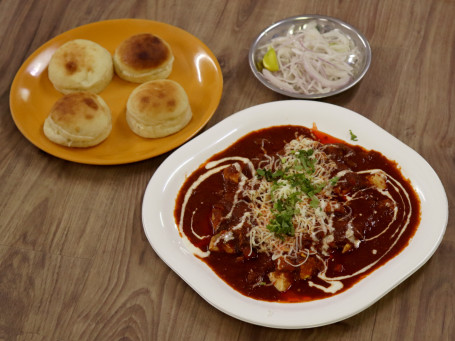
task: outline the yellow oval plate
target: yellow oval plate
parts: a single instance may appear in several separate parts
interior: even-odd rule
[[[197,38],[182,29],[160,22],[136,19],[121,19],[97,22],[78,27],[61,34],[44,44],[31,55],[20,68],[12,84],[10,96],[10,108],[14,122],[23,135],[36,146],[47,153],[66,160],[88,164],[109,165],[136,162],[162,154],[184,143],[200,131],[213,115],[221,99],[223,80],[221,69],[216,58],[206,45]],[[47,139],[43,132],[43,124],[53,104],[64,95],[55,90],[48,78],[47,68],[50,58],[57,48],[67,41],[80,38],[91,40],[103,46],[112,54],[120,43],[129,36],[145,32],[153,33],[170,43],[175,59],[169,78],[181,84],[187,93],[193,113],[193,118],[187,126],[175,134],[160,139],[148,139],[140,137],[130,130],[125,117],[127,99],[132,90],[140,84],[126,82],[115,75],[108,87],[99,94],[111,108],[113,123],[112,132],[106,140],[97,146],[89,148],[69,148],[58,145]]]

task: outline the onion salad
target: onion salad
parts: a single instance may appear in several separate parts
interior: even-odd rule
[[[286,36],[273,38],[270,42],[259,48],[260,54],[264,56],[261,65],[263,77],[280,89],[294,93],[313,94],[327,93],[338,89],[346,85],[354,78],[354,67],[359,51],[352,41],[338,29],[334,29],[327,32],[319,32],[316,20],[305,25],[303,29],[296,32],[291,28]]]

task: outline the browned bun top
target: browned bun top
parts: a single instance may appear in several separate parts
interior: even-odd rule
[[[91,122],[94,118],[96,113],[100,108],[97,98],[94,94],[83,92],[78,93],[74,93],[63,97],[55,103],[52,109],[52,115],[54,120],[66,125],[81,121],[81,120]]]
[[[127,110],[126,115],[127,121],[131,129],[137,134],[143,137],[150,138],[154,138],[163,137],[174,133],[182,129],[188,124],[192,117],[192,113],[188,97],[182,86],[173,80],[163,79],[151,81],[144,83],[133,90],[127,101]]]
[[[165,116],[178,110],[177,107],[182,96],[182,92],[180,88],[176,87],[175,83],[167,81],[155,82],[144,85],[142,91],[138,92],[139,96],[137,104],[137,110],[140,112],[158,112],[165,117]]]
[[[67,42],[58,48],[52,56],[49,63],[48,70],[49,79],[57,90],[65,94],[72,92],[87,91],[98,93],[105,89],[112,79],[114,71],[112,57],[109,51],[100,45],[92,41],[83,39],[76,39]]]
[[[134,69],[139,70],[153,69],[159,67],[171,58],[171,52],[167,44],[163,42],[160,38],[149,33],[133,35],[121,43],[118,51],[121,61]]]
[[[62,145],[70,147],[88,147],[93,146],[103,141],[110,134],[112,127],[111,111],[103,99],[96,94],[89,92],[77,92],[68,94],[57,100],[51,109],[49,115],[46,119],[43,127],[44,133],[49,140]]]
[[[65,60],[64,63],[64,69],[67,75],[71,75],[82,69],[87,69],[88,71],[92,71],[92,61],[87,60],[86,54],[84,49],[73,49],[67,51],[64,55]]]

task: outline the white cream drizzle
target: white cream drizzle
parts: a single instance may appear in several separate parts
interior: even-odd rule
[[[205,167],[208,171],[200,176],[196,181],[192,183],[185,195],[182,205],[180,219],[178,227],[183,240],[187,249],[198,256],[202,258],[208,257],[210,255],[210,251],[206,251],[204,252],[198,248],[194,246],[181,229],[183,226],[183,222],[187,204],[194,190],[204,181],[211,176],[223,170],[232,164],[228,164],[217,167],[215,167],[221,163],[229,161],[241,161],[248,165],[253,175],[254,173],[254,167],[252,163],[249,159],[241,157],[229,157],[207,163]],[[191,231],[197,238],[202,239],[206,238],[208,236],[202,237],[196,234],[192,226],[192,222],[195,211],[193,215],[191,219]],[[242,181],[245,181],[245,177],[242,173]],[[236,199],[238,195],[236,192]]]
[[[241,192],[243,192],[243,189],[246,182],[248,178],[242,173],[241,174],[241,169],[239,164],[238,163],[234,163],[233,165],[240,174],[241,176],[241,180],[234,196],[234,201],[229,212],[228,213],[225,217],[222,217],[221,221],[227,219],[229,219],[231,217],[236,205],[238,201],[238,197]]]
[[[247,219],[251,216],[251,213],[249,212],[245,212],[241,219],[239,223],[233,227],[232,226],[232,230],[236,230],[241,228],[244,224]]]
[[[255,172],[254,166],[252,163],[250,159],[241,157],[227,157],[222,159],[213,161],[207,163],[205,167],[206,169],[210,169],[216,166],[221,163],[223,163],[229,161],[241,161],[248,165],[249,168],[253,175]]]
[[[343,283],[341,281],[331,280],[324,280],[329,286],[327,287],[317,284],[312,281],[310,281],[309,279],[308,284],[310,287],[314,287],[318,289],[327,293],[331,293],[333,294],[340,290],[344,287]]]
[[[327,268],[326,268],[318,274],[318,277],[325,282],[329,284],[333,283],[335,281],[339,281],[357,276],[364,273],[370,269],[375,265],[390,252],[397,243],[402,235],[409,225],[412,213],[412,207],[410,199],[408,194],[403,187],[398,181],[388,174],[387,175],[388,179],[393,181],[395,183],[400,187],[401,191],[396,191],[399,193],[405,193],[407,203],[409,208],[409,212],[405,218],[405,224],[392,235],[394,237],[398,232],[398,235],[390,246],[378,259],[361,269],[354,273],[350,275],[334,277],[327,277],[326,272]],[[366,240],[371,240],[378,237],[380,234],[368,239]],[[377,255],[377,250],[373,250],[372,253]],[[366,173],[370,171],[362,171],[361,173]],[[320,288],[320,289],[325,291],[324,287]],[[386,229],[390,227],[391,223],[390,223]],[[393,218],[396,219],[396,213]],[[396,185],[392,187],[396,189]],[[337,290],[338,292],[342,287]]]
[[[197,209],[194,211],[193,211],[191,219],[191,230],[194,236],[198,237],[197,238],[201,240],[204,239],[212,237],[210,236],[212,235],[202,236],[202,237],[197,234],[194,230],[193,228],[193,224],[194,216],[197,211]]]
[[[203,174],[191,185],[185,195],[184,200],[182,204],[180,219],[178,228],[187,248],[193,253],[203,258],[210,256],[210,251],[203,252],[203,251],[193,245],[182,230],[180,230],[183,226],[184,215],[186,210],[186,206],[195,188],[196,188],[205,180],[212,175],[230,166],[228,165],[222,165]]]

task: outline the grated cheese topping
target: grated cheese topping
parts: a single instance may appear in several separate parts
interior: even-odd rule
[[[322,151],[322,144],[316,141],[302,137],[293,140],[284,147],[284,154],[277,158],[269,157],[266,165],[264,161],[261,165],[265,170],[273,172],[280,170],[286,170],[288,174],[292,175],[304,173],[309,182],[315,186],[323,186],[322,190],[315,195],[319,205],[311,205],[313,199],[307,195],[300,195],[299,200],[295,206],[295,213],[292,218],[294,229],[294,235],[278,236],[266,227],[273,218],[273,209],[275,200],[286,199],[300,190],[288,179],[278,179],[275,191],[271,188],[275,185],[264,178],[255,177],[251,179],[243,194],[250,199],[249,209],[252,213],[250,221],[252,227],[248,235],[252,246],[259,252],[264,252],[270,255],[275,259],[283,258],[298,266],[297,259],[301,258],[302,253],[307,254],[317,254],[317,249],[310,249],[302,244],[309,237],[314,241],[314,245],[322,245],[319,251],[327,255],[329,244],[333,239],[332,217],[325,212],[324,208],[331,204],[337,204],[331,200],[333,187],[330,181],[333,177],[333,173],[337,168],[336,164]],[[300,167],[299,157],[302,151],[313,151],[308,158],[315,168],[310,173]]]

